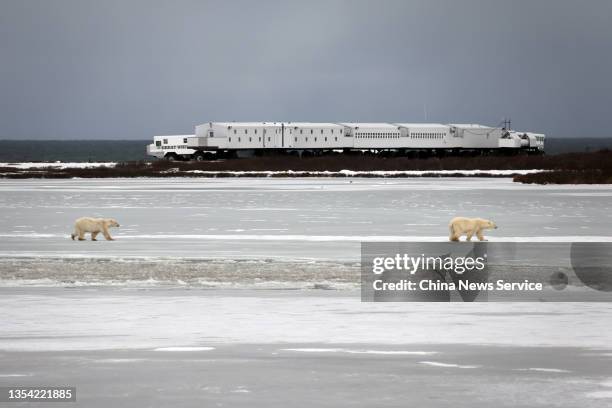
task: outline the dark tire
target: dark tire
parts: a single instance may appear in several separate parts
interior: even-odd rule
[[[165,158],[166,160],[171,162],[176,161],[179,159],[177,155],[173,153],[169,153],[165,155]]]
[[[203,152],[196,152],[193,156],[193,160],[200,162],[205,161],[206,158]]]

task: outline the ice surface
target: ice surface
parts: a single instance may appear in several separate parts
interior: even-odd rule
[[[578,348],[513,347],[449,345],[433,345],[439,353],[432,362],[441,364],[429,365],[419,363],[425,358],[417,355],[282,352],[278,344],[238,344],[221,346],[212,351],[159,352],[152,350],[116,350],[21,352],[3,353],[1,372],[10,373],[28,373],[27,377],[2,379],[7,385],[38,386],[42,384],[69,384],[77,387],[77,401],[69,406],[91,408],[161,406],[184,407],[345,407],[438,407],[469,408],[514,407],[599,408],[609,405],[611,390],[609,384],[609,362]],[[526,367],[571,367],[571,373],[535,371],[521,371]],[[377,346],[373,350],[390,351],[411,349],[405,346]],[[309,347],[324,348],[324,344],[316,344]],[[466,366],[479,366],[475,369],[460,369]]]
[[[546,368],[530,367],[532,368],[521,369],[517,369],[517,371],[533,371],[540,372],[559,373],[567,373],[571,372],[569,370],[553,368]]]
[[[612,307],[607,303],[361,303],[358,292],[318,291],[239,290],[167,290],[101,289],[79,290],[60,288],[0,289],[0,310],[3,316],[0,337],[0,350],[30,350],[152,349],[170,347],[217,347],[223,344],[305,344],[300,347],[286,346],[282,349],[316,348],[351,350],[340,354],[374,354],[366,352],[388,349],[382,345],[404,345],[400,351],[430,352],[437,350],[432,345],[445,344],[516,346],[569,346],[590,348],[601,353],[609,352],[612,336],[609,326]],[[317,348],[308,344],[325,344]],[[378,345],[365,348],[363,344]]]
[[[420,361],[419,364],[421,364],[435,367],[452,368],[464,368],[470,369],[477,368],[480,366],[470,365],[460,365],[456,364],[439,362],[427,361]]]
[[[0,256],[115,258],[125,257],[148,258],[253,259],[358,261],[360,241],[420,240],[425,241],[447,240],[448,220],[455,216],[476,216],[493,219],[501,228],[486,234],[491,241],[609,241],[612,216],[612,186],[534,186],[514,183],[509,179],[471,178],[399,179],[274,179],[134,179],[50,180],[0,180]],[[73,242],[69,238],[74,220],[80,216],[111,217],[117,218],[123,227],[111,231],[117,242]]]
[[[280,351],[289,351],[309,353],[337,353],[360,354],[367,354],[390,355],[430,355],[437,354],[437,351],[417,351],[395,350],[363,350],[357,349],[335,348],[287,348]]]
[[[581,303],[475,304],[361,303],[354,285],[361,240],[446,240],[448,220],[457,215],[493,218],[501,228],[486,234],[491,240],[578,241],[610,240],[612,186],[535,186],[516,184],[508,179],[477,178],[395,179],[188,179],[0,180],[0,253],[2,276],[0,350],[154,349],[159,348],[216,347],[220,344],[286,344],[279,348],[352,350],[366,353],[333,352],[325,354],[395,358],[374,352],[390,350],[382,346],[398,345],[401,351],[436,351],[422,345],[467,344],[506,346],[571,346],[597,348],[609,353],[612,333],[608,328],[612,310],[609,304]],[[74,220],[80,216],[116,217],[123,227],[111,230],[117,241],[77,242],[69,239]],[[197,268],[207,268],[207,279],[198,287],[189,284],[202,278]],[[436,358],[435,363],[456,364],[449,360]],[[291,290],[287,289],[342,289],[340,290]]]

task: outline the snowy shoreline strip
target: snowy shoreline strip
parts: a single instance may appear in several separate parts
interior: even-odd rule
[[[366,177],[416,177],[439,176],[480,176],[503,177],[511,177],[517,175],[524,175],[547,171],[538,169],[518,170],[387,170],[355,171],[346,169],[338,171],[295,171],[291,170],[281,171],[216,171],[194,170],[186,170],[181,173],[195,174],[214,177],[214,176],[257,177],[279,177],[283,176],[292,177]]]
[[[309,170],[297,171],[293,170],[265,171],[210,170],[182,170],[178,167],[158,171],[160,175],[174,174],[187,176],[222,177],[437,177],[441,176],[478,177],[512,177],[518,175],[524,175],[547,171],[542,169],[491,170],[381,170],[357,171],[344,169],[339,171],[315,170]],[[93,163],[71,162],[40,162],[6,163],[0,163],[0,167],[11,168],[18,170],[25,170],[46,169],[50,170],[81,169],[88,169],[105,167],[111,169],[117,166],[117,162],[97,162]]]

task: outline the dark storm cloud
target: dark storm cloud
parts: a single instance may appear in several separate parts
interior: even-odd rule
[[[155,134],[191,132],[195,124],[215,120],[390,121],[424,121],[453,122],[478,122],[495,125],[505,116],[511,116],[516,128],[545,132],[551,136],[612,136],[608,119],[612,105],[612,27],[612,2],[608,1],[310,1],[168,1],[0,0],[0,138],[148,138]]]

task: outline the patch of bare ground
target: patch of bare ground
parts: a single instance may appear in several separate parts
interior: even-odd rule
[[[102,178],[117,177],[122,178],[145,177],[234,177],[238,176],[285,177],[297,176],[301,177],[314,176],[345,177],[349,175],[344,170],[363,172],[378,171],[424,171],[419,176],[441,176],[437,171],[452,171],[447,176],[465,176],[459,171],[472,170],[522,170],[539,169],[543,172],[515,176],[513,181],[525,183],[552,184],[612,183],[612,150],[601,150],[596,152],[559,154],[555,155],[481,156],[455,156],[422,158],[400,157],[384,157],[364,155],[335,155],[308,157],[284,156],[271,156],[199,162],[170,162],[161,160],[150,162],[143,161],[129,162],[122,162],[113,167],[73,168],[53,168],[35,167],[24,169],[8,166],[0,168],[0,177],[13,179],[36,178]],[[410,177],[406,174],[393,174],[385,175],[375,174],[374,177]],[[453,174],[453,169],[459,173]]]

